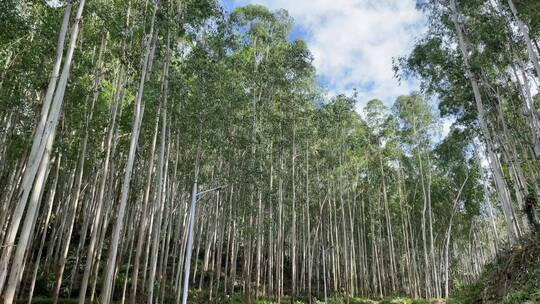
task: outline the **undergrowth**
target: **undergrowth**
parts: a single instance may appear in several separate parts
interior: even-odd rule
[[[504,251],[499,254],[495,261],[486,266],[479,280],[474,284],[465,288],[457,293],[456,296],[463,304],[475,304],[479,303],[488,304],[507,304],[540,303],[540,236],[529,235],[525,237],[516,245],[512,248]]]

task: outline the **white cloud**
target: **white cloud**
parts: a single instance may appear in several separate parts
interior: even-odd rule
[[[415,0],[231,0],[236,5],[244,5],[248,3],[262,4],[272,9],[285,8],[295,20],[295,24],[308,33],[303,39],[306,39],[315,59],[314,63],[320,76],[324,79],[331,93],[350,92],[357,87],[362,103],[374,98],[382,99],[389,106],[397,96],[408,93],[418,88],[415,82],[403,82],[399,85],[392,72],[392,58],[406,55],[412,48],[415,37],[419,37],[424,28],[424,20],[422,14],[415,10]]]

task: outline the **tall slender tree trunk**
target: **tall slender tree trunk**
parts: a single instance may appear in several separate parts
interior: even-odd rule
[[[90,241],[87,248],[86,263],[85,268],[81,282],[80,290],[78,300],[79,304],[85,304],[86,293],[93,265],[97,242],[98,242],[100,227],[103,217],[103,205],[109,173],[110,161],[112,149],[112,143],[115,136],[116,120],[119,106],[122,102],[121,97],[124,84],[124,68],[120,66],[116,87],[117,92],[115,94],[111,111],[111,116],[109,121],[108,132],[106,141],[105,156],[102,171],[102,177],[100,181],[97,198],[96,199],[96,209],[94,213],[94,218],[91,229]]]
[[[100,302],[104,304],[110,303],[112,292],[112,283],[116,265],[116,261],[118,246],[120,235],[124,225],[124,219],[132,174],[135,157],[143,115],[142,109],[143,107],[143,96],[146,77],[150,63],[150,55],[154,38],[154,27],[159,0],[157,0],[154,6],[151,22],[150,31],[146,38],[145,54],[142,66],[142,70],[135,104],[133,129],[132,131],[128,157],[121,191],[120,204],[118,208],[118,212],[111,239],[108,258],[103,280],[103,285],[100,298]]]
[[[152,256],[148,289],[148,293],[147,304],[153,304],[153,294],[156,271],[157,261],[161,232],[163,206],[164,204],[163,199],[165,190],[164,179],[165,171],[164,173],[165,163],[165,153],[167,125],[167,110],[168,82],[169,55],[170,33],[167,38],[166,57],[164,64],[163,71],[162,101],[161,133],[160,146],[160,150],[156,182],[156,197],[157,201],[155,207],[157,218],[154,224],[152,244]]]
[[[62,156],[63,155],[59,154],[56,161],[56,166],[57,166],[54,180],[49,194],[48,203],[47,215],[44,222],[43,226],[43,230],[41,238],[40,245],[34,265],[34,269],[32,275],[28,299],[28,304],[32,303],[33,294],[38,273],[42,254],[46,239],[49,223],[56,193],[57,190],[60,167]]]
[[[85,0],[81,0],[77,12],[76,18],[73,24],[68,47],[60,79],[58,77],[62,60],[64,48],[64,43],[72,7],[72,3],[70,0],[66,7],[59,35],[56,53],[56,57],[49,83],[45,99],[42,107],[40,119],[34,135],[31,151],[27,163],[21,186],[22,193],[12,217],[6,237],[4,241],[5,246],[0,259],[0,294],[3,289],[7,275],[14,242],[27,204],[28,197],[31,191],[36,188],[40,192],[44,185],[35,181],[36,176],[42,165],[43,160],[49,161],[45,156],[47,147],[49,142],[48,138],[52,136],[54,141],[55,130],[59,120],[59,114],[63,100],[64,93],[68,78],[72,59],[79,31],[79,25],[85,2]],[[32,213],[36,206],[31,204],[27,209],[27,214]],[[14,263],[11,264],[17,267],[23,267]],[[26,229],[31,229],[34,227],[26,227]],[[46,168],[49,163],[44,163]],[[15,269],[15,273],[21,270]]]
[[[36,187],[32,192],[30,199],[30,209],[27,211],[19,239],[17,245],[14,258],[11,265],[11,269],[8,282],[4,296],[4,304],[13,304],[17,286],[21,277],[24,266],[23,262],[32,231],[35,225],[36,214],[39,210],[40,200],[42,193],[42,187]],[[48,139],[46,149],[36,177],[35,183],[43,185],[46,182],[49,160],[54,140],[54,133]]]
[[[498,158],[493,150],[492,141],[486,120],[486,116],[478,82],[471,69],[469,61],[469,47],[465,37],[459,17],[459,12],[455,0],[450,0],[452,19],[458,38],[458,43],[465,65],[467,76],[470,80],[474,95],[477,109],[478,118],[486,145],[487,152],[490,165],[496,183],[498,195],[502,204],[507,226],[509,240],[512,245],[515,244],[519,236],[512,209],[513,209],[506,182]]]
[[[70,244],[73,227],[77,212],[83,179],[85,166],[87,148],[89,135],[90,124],[92,121],[94,109],[99,93],[99,89],[103,65],[103,55],[106,45],[107,40],[104,36],[102,39],[96,64],[95,78],[92,90],[93,91],[93,95],[89,111],[86,118],[85,133],[81,146],[81,150],[79,158],[78,173],[75,190],[75,196],[73,200],[72,212],[68,213],[68,232],[66,233],[63,248],[61,254],[60,261],[56,275],[56,280],[53,292],[53,300],[55,304],[58,302],[59,295],[66,261]]]
[[[540,62],[537,54],[534,49],[529,33],[529,29],[521,19],[516,8],[513,0],[507,0],[508,3],[518,26],[519,30],[524,37],[525,42],[527,47],[527,53],[531,62],[532,62],[537,74],[537,77],[540,77]]]
[[[444,298],[449,298],[449,274],[450,270],[449,263],[449,250],[451,238],[451,232],[453,221],[458,204],[463,190],[468,180],[469,176],[467,175],[459,190],[453,203],[451,216],[449,222],[448,228],[446,234],[444,257],[444,263],[445,261],[444,270],[445,287],[444,294]]]

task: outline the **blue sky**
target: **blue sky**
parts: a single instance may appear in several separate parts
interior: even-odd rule
[[[226,10],[230,11],[235,7],[252,3],[262,4],[273,10],[285,8],[296,22],[291,37],[306,40],[314,56],[314,64],[317,69],[319,79],[331,95],[342,93],[350,93],[355,87],[359,94],[360,103],[364,104],[369,100],[375,98],[381,99],[390,106],[398,95],[410,93],[418,88],[416,81],[412,80],[399,83],[394,77],[392,67],[392,59],[406,55],[425,29],[425,20],[421,13],[415,10],[415,0],[221,0]]]

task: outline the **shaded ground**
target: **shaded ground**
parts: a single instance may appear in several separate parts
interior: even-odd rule
[[[373,300],[358,298],[354,298],[347,300],[335,298],[330,298],[327,304],[346,304],[344,303],[353,304],[463,304],[460,302],[452,301],[434,300],[430,301],[424,300],[416,300],[404,298],[391,298],[383,300]],[[239,296],[238,297],[234,297],[227,300],[218,300],[213,303],[230,304],[241,304],[245,303],[243,297]],[[48,298],[36,298],[31,302],[35,304],[49,304],[53,303],[53,300]],[[77,304],[77,299],[64,299],[57,302],[60,304]],[[256,300],[251,304],[276,304],[277,302],[266,300]],[[203,301],[191,300],[187,303],[196,304],[208,303],[208,301]],[[293,303],[290,299],[282,299],[281,303],[286,304]],[[299,301],[295,301],[294,304],[305,304],[305,302]],[[21,303],[27,304],[27,301],[20,301],[17,303]],[[325,301],[318,301],[317,304],[321,304]]]
[[[351,298],[347,301],[346,299],[340,298],[328,298],[328,304],[465,304],[459,301],[451,300],[446,301],[444,300],[425,300],[396,297],[393,298],[389,298],[382,300],[374,300],[362,298]],[[219,301],[219,303],[230,304],[241,304],[246,303],[244,299],[240,296],[224,301]],[[308,302],[302,301],[296,301],[294,302],[289,299],[282,299],[280,303],[287,304],[291,303],[298,304],[305,304]],[[278,302],[266,300],[257,300],[252,302],[255,304],[275,304]],[[316,304],[322,304],[325,302],[321,300],[317,300]]]
[[[331,298],[328,300],[328,304],[346,304],[344,303],[353,304],[462,304],[462,302],[452,301],[434,300],[430,301],[424,300],[417,300],[402,298],[394,298],[382,300],[373,300],[357,298],[349,299],[349,303],[343,299]],[[242,297],[238,297],[223,301],[219,300],[214,303],[233,304],[241,304],[246,303]],[[33,304],[49,304],[53,303],[53,300],[48,298],[37,298],[32,301]],[[58,301],[59,304],[77,304],[77,299],[63,299]],[[252,302],[252,304],[275,304],[278,302],[267,300],[257,300]],[[208,303],[208,301],[195,301],[191,300],[187,303],[196,304]],[[280,303],[285,304],[293,303],[290,299],[283,299]],[[294,304],[305,304],[305,302],[299,301],[295,301]],[[16,302],[22,304],[22,303],[27,304],[29,301],[22,301]],[[322,304],[325,302],[320,300],[314,303]]]
[[[502,252],[494,262],[486,266],[483,274],[477,283],[464,289],[456,294],[456,299],[450,300],[424,300],[401,298],[392,298],[381,300],[373,300],[358,298],[346,300],[342,298],[330,298],[328,304],[461,304],[540,304],[540,236],[529,236],[524,238],[513,248]],[[190,304],[196,304],[209,303],[201,292],[194,291],[190,293]],[[223,304],[238,304],[247,303],[240,294],[227,299],[221,299],[213,302]],[[53,303],[51,298],[37,298],[31,303],[40,304],[46,304]],[[282,299],[281,303],[288,304],[306,304],[300,300],[294,302],[289,299]],[[277,302],[265,300],[254,300],[251,304],[273,304]],[[76,304],[76,300],[67,299],[58,301],[62,304]],[[17,303],[28,303],[24,300]],[[324,303],[320,299],[317,303]]]

